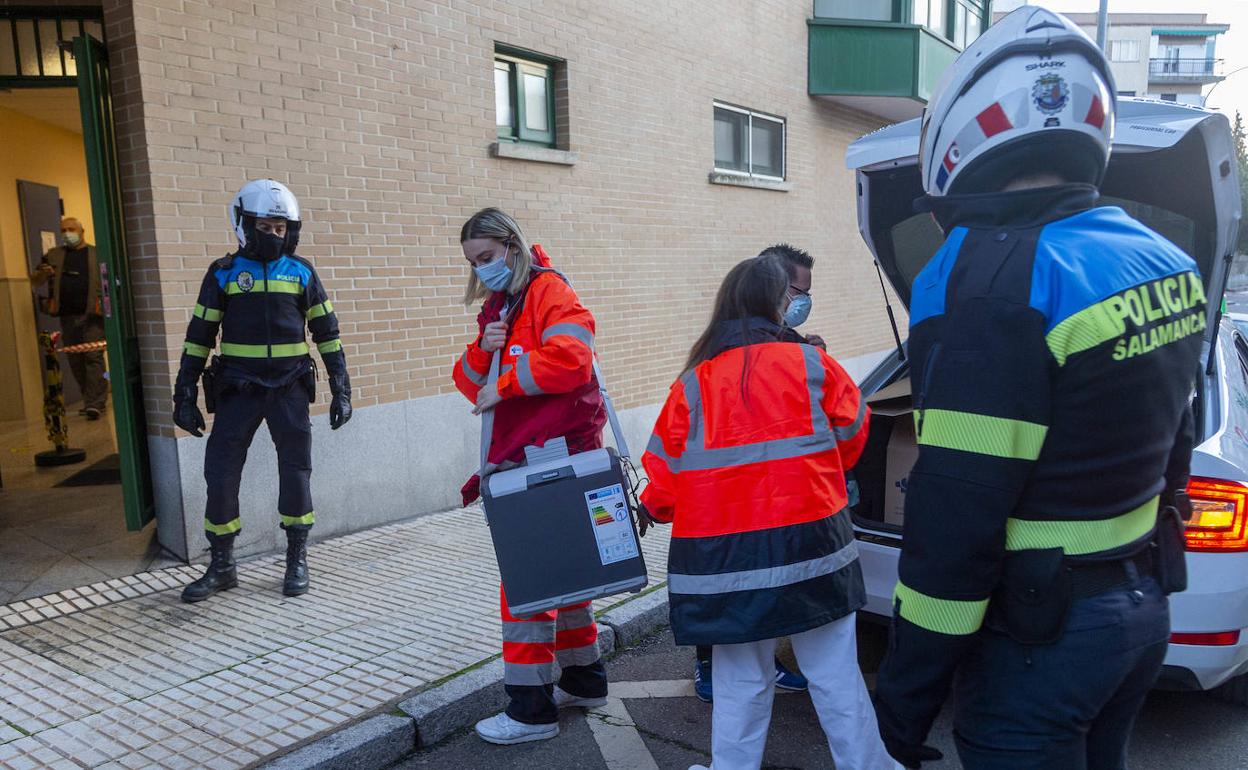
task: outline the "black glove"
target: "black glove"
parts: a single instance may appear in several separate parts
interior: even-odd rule
[[[202,430],[206,425],[202,414],[198,406],[198,380],[204,369],[204,361],[183,352],[173,394],[174,407],[173,416],[174,424],[196,437],[202,437]]]
[[[921,767],[922,762],[938,761],[943,759],[943,753],[937,749],[926,745],[915,746],[905,745],[896,742],[889,737],[884,736],[885,747],[890,756],[909,770],[916,770]]]
[[[198,389],[195,384],[178,386],[175,390],[173,416],[174,424],[196,437],[202,437],[202,430],[205,426],[205,421],[197,403],[198,399]]]
[[[942,752],[921,742],[928,731],[918,732],[914,729],[915,723],[898,714],[891,708],[885,693],[881,693],[880,677],[888,663],[888,658],[877,675],[876,702],[877,720],[882,740],[888,753],[903,766],[912,770],[919,768],[924,761],[936,761],[943,758]]]
[[[639,502],[637,509],[637,519],[638,533],[639,537],[645,537],[646,533],[650,527],[655,526],[658,522],[647,509],[645,505]]]
[[[331,429],[336,430],[349,421],[352,415],[350,382],[345,363],[345,356],[339,351],[323,357],[328,375],[332,399],[330,409],[330,423]]]

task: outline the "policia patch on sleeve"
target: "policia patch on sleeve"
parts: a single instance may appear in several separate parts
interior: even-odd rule
[[[1122,361],[1147,353],[1205,330],[1207,323],[1205,317],[1206,299],[1201,278],[1191,271],[1165,277],[1130,288],[1086,308],[1059,323],[1047,335],[1046,342],[1059,365],[1064,365],[1069,357],[1113,340],[1112,357],[1114,361]]]

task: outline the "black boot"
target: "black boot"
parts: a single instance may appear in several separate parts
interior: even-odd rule
[[[181,597],[182,601],[192,603],[204,600],[218,592],[233,588],[238,585],[236,566],[233,554],[233,537],[225,540],[210,543],[211,549],[211,561],[204,575],[184,588]]]
[[[283,594],[287,596],[298,596],[306,593],[309,589],[309,581],[307,565],[307,543],[308,529],[286,529],[288,545],[286,559],[286,569],[283,587]]]

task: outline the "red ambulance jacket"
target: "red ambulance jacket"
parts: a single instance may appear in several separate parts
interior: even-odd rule
[[[595,321],[564,277],[550,267],[549,258],[539,245],[533,245],[535,270],[525,292],[512,300],[511,306],[521,305],[512,315],[508,336],[502,351],[500,374],[496,387],[504,400],[496,406],[488,463],[523,462],[525,446],[543,446],[547,440],[565,436],[570,452],[580,452],[601,447],[606,414],[593,369]],[[482,350],[479,344],[486,324],[499,320],[507,297],[501,291],[490,296],[478,317],[479,336],[466,348],[452,374],[458,390],[473,403],[486,383],[493,354]],[[480,495],[480,478],[474,474],[461,490],[465,506]]]

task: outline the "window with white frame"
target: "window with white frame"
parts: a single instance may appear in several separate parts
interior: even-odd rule
[[[1130,62],[1139,61],[1140,55],[1140,48],[1139,41],[1135,40],[1110,40],[1110,60],[1120,62]]]
[[[719,172],[780,180],[785,179],[785,122],[783,118],[716,102],[714,106],[714,169]]]

